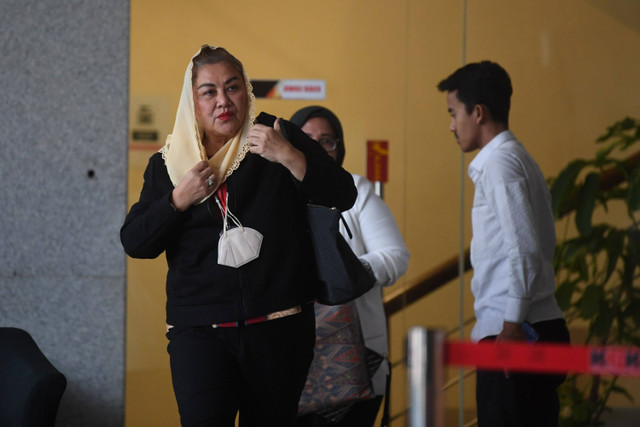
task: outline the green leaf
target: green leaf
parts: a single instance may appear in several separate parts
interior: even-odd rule
[[[571,305],[572,297],[574,292],[577,285],[577,281],[565,281],[559,285],[555,293],[556,299],[561,309],[564,311],[568,310]]]
[[[582,240],[578,239],[574,239],[570,241],[567,241],[565,247],[563,255],[563,261],[568,264],[572,265],[578,260],[583,259],[587,253],[588,249]]]
[[[582,257],[582,258],[577,259],[577,261],[579,268],[579,272],[581,280],[586,281],[588,280],[589,276],[588,263],[586,257]]]
[[[629,289],[632,289],[634,285],[634,280],[637,274],[636,270],[640,269],[640,232],[638,229],[629,227],[627,231],[626,249],[624,257],[624,263],[621,287]]]
[[[634,401],[633,397],[627,390],[627,389],[618,385],[614,385],[613,387],[612,385],[612,392],[617,394],[621,394],[627,398],[630,402]]]
[[[587,286],[580,301],[579,306],[581,313],[581,317],[588,319],[596,315],[600,308],[600,303],[603,298],[604,294],[602,287],[592,284]]]
[[[598,313],[595,319],[592,324],[593,332],[597,337],[602,339],[608,335],[611,329],[613,322],[615,316],[612,309],[603,304]]]
[[[615,136],[619,136],[624,135],[624,132],[633,128],[636,127],[636,120],[629,117],[625,117],[625,118],[615,123],[607,128],[607,132],[601,136],[596,140],[597,144],[603,142]]]
[[[575,185],[575,181],[577,176],[587,163],[585,160],[579,159],[573,161],[554,179],[550,189],[552,198],[552,209],[555,218],[559,218],[561,208],[568,204]]]
[[[600,173],[592,172],[587,175],[584,182],[579,191],[578,195],[576,213],[575,219],[577,228],[582,236],[587,236],[591,233],[592,227],[592,217],[595,206],[596,196],[599,187],[600,177]]]
[[[603,282],[607,283],[614,271],[624,247],[624,242],[625,232],[613,228],[607,236],[605,243],[605,248],[607,252],[607,268]]]
[[[632,301],[631,301],[629,305],[625,311],[626,316],[631,320],[633,320],[634,323],[636,328],[640,327],[640,302],[636,299]]]
[[[640,209],[640,168],[635,170],[633,174],[629,178],[628,186],[627,201],[628,209],[630,216],[636,211]]]
[[[596,142],[599,143],[603,142],[611,138],[617,131],[617,126],[619,122],[617,122],[612,125],[607,127],[607,132],[597,138]]]
[[[589,254],[598,254],[602,252],[606,243],[605,237],[607,233],[611,228],[611,226],[604,224],[600,224],[593,226],[590,235],[585,237],[581,237],[582,244],[587,246]]]
[[[616,144],[611,144],[602,148],[597,151],[595,156],[597,160],[597,163],[600,164],[604,163],[607,159],[610,153],[616,148]]]

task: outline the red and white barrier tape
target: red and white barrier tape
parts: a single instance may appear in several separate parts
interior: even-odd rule
[[[506,342],[481,342],[477,343],[449,341],[445,342],[445,363],[450,365],[475,366],[480,369],[548,373],[584,373],[621,376],[640,376],[640,347],[606,347],[565,345],[546,343]]]

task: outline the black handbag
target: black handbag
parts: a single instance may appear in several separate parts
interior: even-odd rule
[[[339,232],[339,220],[342,220],[350,237],[351,233],[339,210],[323,206],[308,204],[307,209],[308,220],[315,257],[319,281],[319,293],[316,301],[325,305],[340,305],[358,298],[372,288],[375,282],[375,277],[362,264]],[[255,121],[272,127],[275,117],[262,112]],[[291,141],[287,131],[287,126],[282,123],[280,130],[285,139]]]
[[[366,269],[358,258],[353,252],[339,231],[339,221],[342,220],[351,238],[351,233],[338,209],[308,204],[307,209],[308,219],[320,284],[320,290],[316,301],[325,305],[339,305],[356,299],[371,289],[375,282],[374,276]]]

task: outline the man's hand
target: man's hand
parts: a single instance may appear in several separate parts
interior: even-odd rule
[[[497,337],[495,341],[526,341],[526,335],[522,326],[520,323],[518,323],[503,321],[503,329]],[[506,378],[509,378],[509,371],[505,370],[504,372]]]
[[[521,324],[517,323],[504,321],[503,324],[503,329],[497,337],[495,341],[526,341],[526,337],[525,332]]]

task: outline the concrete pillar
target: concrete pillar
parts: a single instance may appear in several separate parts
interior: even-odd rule
[[[126,211],[129,37],[129,1],[59,0],[3,0],[0,4],[0,255],[0,326],[13,326],[27,330],[53,364],[67,377],[68,385],[60,406],[57,426],[120,426],[124,424],[125,328],[125,256],[120,245],[118,232]]]

